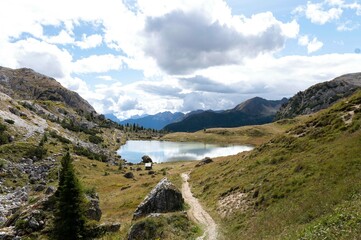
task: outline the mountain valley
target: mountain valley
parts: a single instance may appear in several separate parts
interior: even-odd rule
[[[360,177],[361,163],[361,107],[360,74],[345,75],[335,81],[317,85],[297,94],[289,100],[273,101],[255,98],[245,102],[230,110],[219,112],[200,112],[202,117],[188,122],[192,133],[176,132],[164,135],[154,130],[135,128],[114,122],[97,113],[91,105],[77,94],[66,89],[53,79],[29,69],[18,69],[0,68],[0,239],[51,239],[53,217],[52,200],[57,188],[61,162],[68,151],[73,161],[75,172],[91,206],[92,231],[88,238],[110,239],[195,239],[201,236],[206,228],[186,213],[192,206],[185,204],[182,209],[163,213],[153,213],[144,218],[134,219],[134,213],[145,197],[149,198],[157,185],[165,176],[172,184],[171,189],[182,189],[185,174],[189,174],[188,184],[193,195],[214,220],[217,227],[217,239],[356,239],[360,236],[361,222],[361,181]],[[254,146],[254,150],[204,161],[198,165],[199,161],[188,161],[153,163],[151,170],[145,168],[145,160],[139,159],[139,164],[131,164],[115,153],[128,139],[141,139],[228,144],[248,144]],[[229,116],[252,120],[252,125],[231,127],[193,124],[199,121],[205,124],[225,121]],[[260,121],[248,116],[263,116]],[[195,114],[182,120],[191,119]],[[278,120],[272,121],[276,115]]]

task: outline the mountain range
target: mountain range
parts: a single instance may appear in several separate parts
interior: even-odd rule
[[[164,127],[165,130],[173,132],[192,132],[207,128],[226,127],[236,127],[248,125],[252,125],[268,123],[272,121],[276,113],[281,106],[283,104],[287,102],[286,98],[279,100],[267,100],[259,97],[255,97],[244,102],[231,109],[217,112],[210,110],[188,115],[183,119],[181,121],[172,123]]]
[[[149,128],[159,130],[163,129],[165,126],[171,123],[178,121],[182,119],[184,115],[183,113],[179,112],[172,113],[168,111],[164,112],[158,113],[154,115],[148,115],[144,117],[134,118],[127,119],[122,121],[118,120],[117,122],[123,125],[130,124],[137,124],[146,128]]]

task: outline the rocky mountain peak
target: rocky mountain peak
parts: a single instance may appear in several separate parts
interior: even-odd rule
[[[353,94],[356,90],[361,88],[361,73],[354,73],[350,74],[343,75],[332,80],[314,85],[304,91],[299,92],[288,101],[288,103],[283,105],[276,115],[276,119],[291,118],[300,115],[305,115],[310,114],[329,107],[340,99],[347,97]]]
[[[49,100],[62,102],[75,109],[79,109],[85,112],[95,112],[94,108],[85,100],[76,93],[65,88],[58,82],[55,79],[36,72],[34,70],[27,68],[13,69],[2,67],[0,67],[0,91],[17,100]]]

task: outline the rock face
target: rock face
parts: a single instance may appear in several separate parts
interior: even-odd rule
[[[341,76],[331,81],[320,83],[313,86],[304,91],[298,93],[289,100],[288,103],[283,105],[276,115],[276,119],[292,118],[299,115],[304,115],[314,113],[322,109],[328,108],[330,106],[338,100],[345,97],[352,95],[356,90],[361,88],[361,73],[354,73]]]
[[[138,207],[133,215],[133,219],[137,219],[143,216],[145,216],[151,213],[162,213],[178,211],[183,209],[184,200],[181,193],[167,178],[163,178],[155,187]]]
[[[76,93],[65,88],[59,83],[54,79],[38,73],[30,69],[24,68],[14,70],[9,68],[0,67],[0,90],[11,97],[15,99],[30,100],[44,100],[59,101],[64,102],[75,109],[79,109],[85,112],[95,112],[94,108],[86,101],[83,99]]]
[[[90,196],[86,196],[88,200],[89,201],[87,205],[87,209],[86,214],[89,219],[97,221],[100,221],[102,214],[102,212],[99,206],[99,198],[97,194],[93,194]]]
[[[13,214],[21,207],[27,203],[28,199],[28,188],[24,187],[23,188],[19,188],[14,191],[7,194],[0,194],[0,226],[2,226],[12,214]]]

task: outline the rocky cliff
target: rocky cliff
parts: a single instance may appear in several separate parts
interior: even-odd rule
[[[65,88],[58,82],[54,79],[38,73],[31,69],[23,68],[14,70],[9,68],[0,67],[0,91],[15,99],[22,100],[47,100],[64,102],[69,106],[75,109],[79,109],[87,113],[95,112],[93,107],[76,93]]]
[[[322,109],[325,109],[329,107],[340,99],[347,97],[353,94],[356,90],[361,88],[361,73],[352,73],[354,74],[349,74],[338,77],[330,81],[325,82],[314,85],[304,91],[298,93],[293,97],[287,103],[283,105],[276,115],[276,119],[291,118],[300,115],[304,115],[314,113]]]

